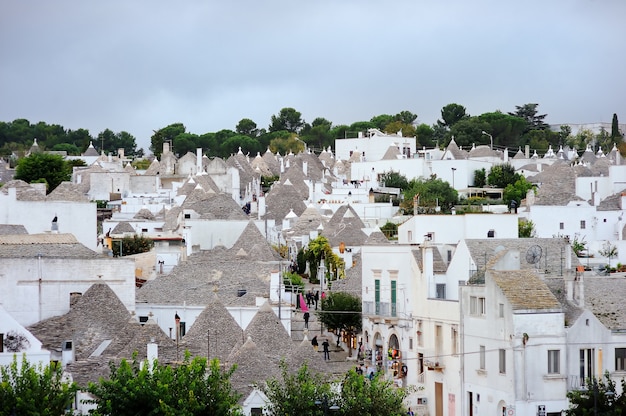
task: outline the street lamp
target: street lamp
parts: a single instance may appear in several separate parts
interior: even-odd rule
[[[455,187],[455,174],[456,168],[454,167],[451,168],[452,172],[452,186],[454,190]]]
[[[484,131],[481,132],[483,133],[481,134],[486,135],[490,137],[490,147],[492,151],[493,149],[493,139],[492,135]]]
[[[329,405],[328,398],[326,395],[322,400],[315,400],[314,404],[319,407],[321,406],[324,412],[324,415],[327,416],[329,411],[334,412],[335,412],[341,409],[338,405]]]

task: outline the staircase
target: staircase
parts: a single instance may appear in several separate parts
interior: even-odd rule
[[[303,313],[299,311],[293,311],[291,321],[291,337],[295,344],[300,344],[306,335],[309,341],[317,334],[319,345],[318,352],[321,358],[323,357],[322,341],[327,338],[330,345],[330,360],[326,362],[330,365],[331,373],[340,374],[347,372],[350,368],[354,368],[358,363],[354,360],[348,360],[348,351],[341,346],[339,347],[336,346],[336,336],[325,331],[321,333],[321,324],[318,320],[314,308],[309,312],[310,314],[308,329],[304,328],[304,322]],[[357,352],[353,350],[353,357]]]

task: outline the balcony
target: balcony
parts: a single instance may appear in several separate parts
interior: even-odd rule
[[[371,315],[382,317],[397,317],[397,310],[396,303],[382,302],[364,301],[362,307],[363,305],[363,314],[373,316]]]
[[[429,360],[424,360],[424,366],[429,369],[427,370],[436,371],[442,371],[446,368],[443,362],[444,361],[439,358],[434,358]]]

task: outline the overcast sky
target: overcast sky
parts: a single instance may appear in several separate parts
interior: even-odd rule
[[[446,104],[461,103],[472,116],[496,110],[514,111],[516,105],[539,103],[539,112],[548,114],[548,124],[610,122],[614,112],[626,123],[626,0],[387,0],[268,0],[194,0],[182,1],[136,0],[76,1],[62,0],[3,0],[0,4],[0,122],[23,118],[76,129],[87,128],[94,137],[105,128],[133,133],[140,147],[148,148],[152,131],[182,121],[190,132],[199,134],[234,128],[241,118],[252,118],[260,128],[267,128],[271,117],[285,107],[294,107],[308,123],[321,116],[337,125],[369,120],[374,116],[408,110],[418,115],[418,122],[433,124]]]

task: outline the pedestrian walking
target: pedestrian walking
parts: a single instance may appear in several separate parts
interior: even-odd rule
[[[312,340],[311,339],[311,343],[313,347],[315,352],[318,352],[318,343],[317,336],[314,336]]]
[[[310,316],[309,312],[305,312],[303,316],[304,318],[304,325],[305,329],[308,329],[308,325]]]
[[[318,309],[319,295],[319,291],[316,291],[315,295],[314,296],[315,309],[317,310]]]
[[[324,355],[324,359],[326,360],[330,360],[329,347],[330,344],[329,343],[327,339],[325,339],[323,343],[322,343]]]

